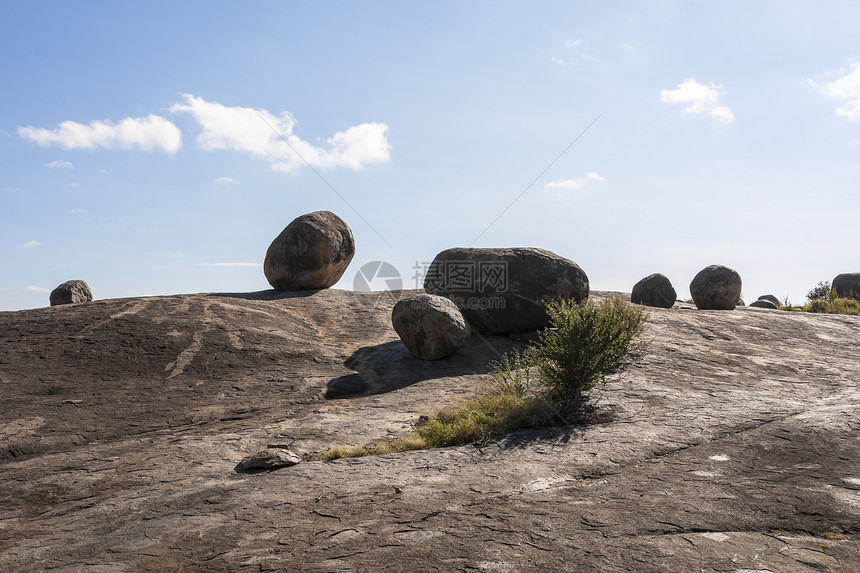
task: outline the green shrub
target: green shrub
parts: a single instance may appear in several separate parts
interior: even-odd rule
[[[821,282],[808,292],[807,297],[808,303],[799,309],[805,312],[833,314],[860,315],[860,300],[856,300],[853,296],[849,298],[838,297],[828,281]]]
[[[860,315],[860,301],[848,298],[833,297],[832,300],[820,299],[812,300],[800,310],[807,312],[816,313],[856,315]]]
[[[571,301],[548,304],[548,311],[553,328],[542,331],[539,344],[532,351],[541,383],[546,389],[549,398],[560,405],[576,408],[580,403],[584,392],[592,388],[604,378],[606,372],[618,366],[629,351],[634,349],[633,342],[643,331],[647,315],[641,306],[628,304],[622,298],[612,297],[596,303],[590,299],[578,304]]]
[[[812,289],[807,293],[807,298],[810,302],[818,300],[832,301],[835,296],[828,280],[823,282],[820,282]]]

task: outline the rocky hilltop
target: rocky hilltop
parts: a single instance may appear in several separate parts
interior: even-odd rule
[[[434,362],[417,361],[398,339],[389,319],[398,293],[360,293],[328,290],[299,293],[204,294],[103,301],[0,314],[0,571],[134,571],[854,571],[860,567],[860,317],[813,315],[751,308],[705,312],[681,303],[670,309],[649,309],[646,351],[606,381],[592,425],[518,433],[477,445],[298,465],[271,472],[236,472],[237,461],[273,443],[302,454],[405,435],[417,419],[476,391],[485,379],[490,360],[522,343],[510,337],[476,336],[455,356]]]

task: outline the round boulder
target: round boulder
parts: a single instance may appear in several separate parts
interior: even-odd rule
[[[759,297],[758,296],[758,300],[764,300],[769,301],[778,308],[781,304],[779,299],[775,296],[770,294],[766,294]],[[754,307],[754,304],[749,305]]]
[[[648,306],[663,308],[672,308],[677,297],[676,292],[668,278],[661,273],[655,273],[642,279],[634,285],[631,294],[631,302],[635,304],[640,304]]]
[[[761,298],[749,304],[750,307],[762,308],[774,310],[779,309],[778,305],[774,303],[768,299],[763,299]]]
[[[422,360],[436,360],[450,356],[468,343],[471,333],[470,327],[456,306],[448,298],[425,294],[400,299],[394,306],[392,313],[392,324],[398,335],[413,355]]]
[[[292,221],[269,246],[264,263],[264,273],[270,285],[276,290],[289,291],[297,291],[328,288],[336,283],[344,273],[355,253],[355,242],[351,231],[347,224],[335,214],[328,211],[319,211],[300,216]]]
[[[832,290],[837,297],[847,298],[851,298],[860,300],[860,273],[843,273],[834,278],[832,282]]]
[[[721,265],[711,265],[702,270],[695,276],[690,285],[690,293],[697,308],[704,310],[731,310],[735,308],[740,298],[742,287],[741,277],[736,271]]]
[[[452,248],[439,253],[431,264],[424,281],[424,291],[451,299],[474,329],[482,334],[501,335],[533,331],[549,326],[549,318],[544,307],[545,302],[569,299],[580,302],[589,296],[589,283],[587,275],[576,263],[544,249],[532,248]]]
[[[61,284],[51,292],[49,298],[51,307],[52,306],[93,301],[93,296],[90,288],[86,282],[82,280],[71,280]]]

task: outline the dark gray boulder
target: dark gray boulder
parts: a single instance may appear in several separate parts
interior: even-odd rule
[[[413,355],[422,360],[437,360],[451,355],[468,343],[471,333],[471,329],[461,313],[453,302],[444,297],[427,294],[421,294],[399,300],[392,309],[392,324],[398,335]]]
[[[49,298],[51,307],[52,306],[93,301],[93,296],[90,288],[86,282],[82,280],[71,280],[61,284],[51,292]]]
[[[836,296],[844,298],[852,298],[860,300],[860,273],[843,273],[834,278],[832,282],[832,290]]]
[[[704,310],[731,310],[735,308],[739,301],[742,289],[742,283],[740,275],[732,269],[721,265],[711,265],[702,270],[695,276],[690,285],[690,293],[697,308]]]
[[[549,319],[544,306],[545,302],[569,299],[580,302],[589,296],[589,283],[587,275],[576,263],[547,250],[535,248],[452,248],[439,253],[431,265],[424,282],[424,291],[451,299],[474,329],[481,334],[500,335],[533,331],[549,326]]]
[[[781,304],[779,299],[775,296],[770,294],[766,294],[759,297],[758,296],[758,300],[764,300],[769,301],[778,308]],[[753,307],[753,304],[749,305]]]
[[[749,304],[750,307],[762,308],[774,310],[779,309],[778,305],[767,299],[759,299]]]
[[[270,285],[276,290],[289,291],[297,291],[328,288],[336,283],[342,276],[355,254],[355,242],[351,231],[347,224],[335,214],[328,211],[319,211],[300,216],[292,221],[269,246],[264,263],[264,273]]]
[[[667,277],[659,273],[655,273],[642,279],[634,285],[631,294],[631,302],[635,304],[642,304],[648,306],[663,308],[672,308],[675,302],[677,295],[675,290]]]

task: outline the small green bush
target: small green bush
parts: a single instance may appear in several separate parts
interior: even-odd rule
[[[548,304],[548,311],[553,329],[542,331],[539,345],[534,348],[533,353],[541,384],[546,387],[550,399],[562,405],[575,408],[582,401],[582,394],[603,380],[606,372],[618,366],[629,351],[634,350],[634,341],[643,331],[647,315],[643,307],[629,304],[620,298],[612,297],[596,303],[590,299],[578,304],[571,301]]]
[[[807,312],[816,313],[855,315],[860,315],[860,301],[848,298],[835,297],[831,300],[821,299],[812,300],[800,310]]]
[[[860,301],[852,297],[848,298],[838,297],[828,281],[820,282],[807,293],[808,303],[799,309],[804,312],[834,314],[860,315]]]
[[[818,300],[832,301],[835,296],[828,280],[823,282],[820,282],[812,289],[807,293],[807,298],[810,302]]]

